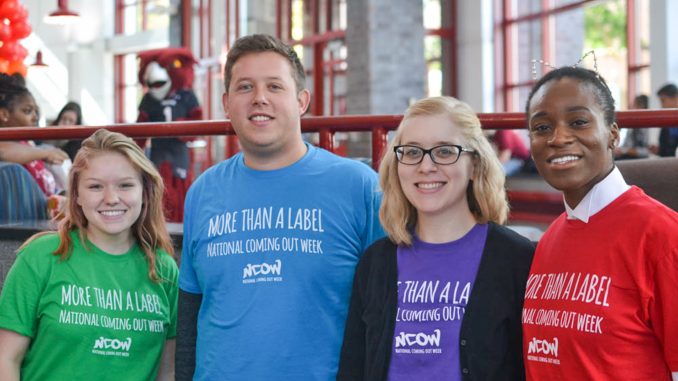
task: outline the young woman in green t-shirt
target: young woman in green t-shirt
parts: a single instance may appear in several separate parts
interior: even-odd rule
[[[68,195],[63,217],[59,223],[57,232],[40,233],[28,240],[20,249],[0,296],[0,380],[62,380],[66,379],[165,380],[173,379],[176,326],[177,284],[178,272],[162,209],[163,183],[157,171],[133,140],[119,133],[99,130],[83,142],[69,175]]]

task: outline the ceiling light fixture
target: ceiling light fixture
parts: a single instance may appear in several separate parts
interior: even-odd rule
[[[36,54],[36,58],[34,63],[30,65],[30,67],[41,68],[46,68],[50,67],[43,61],[43,54],[39,49]]]
[[[80,20],[80,16],[77,12],[71,11],[68,7],[68,0],[58,0],[58,9],[50,14],[44,18],[44,22],[48,24],[57,25],[65,25],[72,24]]]

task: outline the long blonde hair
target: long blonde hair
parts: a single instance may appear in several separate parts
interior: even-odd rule
[[[164,186],[161,176],[136,143],[130,138],[122,134],[100,129],[82,142],[82,146],[76,156],[69,174],[69,182],[66,207],[63,218],[58,225],[57,233],[60,239],[60,244],[53,254],[66,261],[72,253],[73,243],[69,234],[73,230],[78,229],[81,242],[86,245],[86,230],[89,223],[77,202],[79,181],[81,173],[86,169],[91,158],[106,152],[115,152],[123,155],[141,175],[143,192],[141,213],[131,228],[133,235],[144,254],[149,267],[148,272],[149,278],[154,281],[159,281],[156,269],[156,249],[163,249],[173,257],[174,251],[166,226],[163,210],[162,198],[164,190]],[[22,248],[35,238],[48,233],[38,233],[25,243]]]
[[[409,119],[420,116],[444,115],[459,129],[465,146],[478,152],[474,157],[474,180],[470,181],[467,188],[467,197],[470,210],[478,223],[494,222],[500,224],[506,223],[509,208],[504,187],[505,176],[496,154],[482,131],[479,119],[470,106],[452,97],[430,97],[416,102],[408,108],[394,136],[386,150],[379,169],[381,187],[383,191],[383,198],[380,210],[380,221],[389,238],[397,244],[411,245],[412,239],[412,230],[417,222],[417,211],[404,195],[397,172],[398,165],[393,148],[401,143],[403,126]]]

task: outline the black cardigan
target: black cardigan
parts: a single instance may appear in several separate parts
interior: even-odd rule
[[[523,363],[521,318],[525,287],[534,251],[533,243],[505,227],[490,223],[486,242],[479,268],[463,318],[459,340],[460,364],[464,380],[525,380]],[[386,237],[370,245],[360,261],[356,270],[341,355],[337,380],[356,380],[373,381],[386,380],[390,362],[397,309],[397,264],[396,245]]]

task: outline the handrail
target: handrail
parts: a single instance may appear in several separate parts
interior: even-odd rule
[[[234,131],[229,120],[215,120],[211,121],[186,121],[155,123],[121,124],[94,126],[52,126],[48,128],[30,127],[22,127],[0,128],[0,141],[7,140],[81,139],[89,136],[98,129],[103,128],[122,133],[132,138],[155,137],[233,135]],[[403,115],[347,115],[341,116],[304,117],[301,121],[303,132],[320,132],[320,146],[333,151],[333,135],[338,132],[372,132],[372,166],[377,169],[383,150],[386,145],[386,135],[388,131],[396,129]],[[637,110],[616,112],[617,123],[622,128],[641,128],[678,126],[678,109],[661,109],[659,110]],[[520,129],[526,126],[525,113],[478,113],[479,118],[484,129]]]
[[[81,139],[89,136],[98,129],[105,128],[122,133],[133,138],[181,136],[210,136],[233,135],[234,131],[229,120],[214,120],[212,121],[191,121],[156,123],[122,124],[95,126],[52,126],[48,128],[27,127],[9,128],[0,128],[0,141],[9,140]],[[349,116],[305,117],[301,121],[302,132],[319,133],[319,146],[329,150],[334,150],[334,134],[344,132],[362,132],[371,133],[372,143],[372,167],[377,169],[387,142],[388,131],[395,130],[402,119],[402,115],[353,115]],[[548,194],[508,191],[513,204],[511,215],[512,220],[521,220],[547,224],[562,211],[562,196],[558,194]],[[622,111],[616,113],[618,125],[623,128],[678,127],[678,109],[662,109],[660,110],[644,110]],[[524,113],[480,113],[479,118],[484,129],[523,129],[526,124]],[[539,205],[535,212],[535,203]],[[208,166],[212,162],[208,158]]]
[[[187,121],[152,123],[136,123],[93,126],[52,126],[48,128],[40,127],[18,127],[0,128],[0,141],[11,140],[76,139],[87,137],[99,128],[105,128],[122,133],[133,138],[150,137],[227,135],[234,134],[229,120],[214,120],[210,121]],[[371,132],[373,128],[380,127],[389,130],[394,130],[402,119],[402,115],[348,115],[344,116],[315,116],[302,118],[302,132],[320,132],[326,129],[332,132],[358,132],[362,131]],[[616,115],[619,128],[634,128],[669,127],[678,126],[678,109],[663,109],[659,110],[646,110],[618,111]],[[479,118],[484,129],[520,129],[525,127],[526,122],[524,113],[479,113]]]

